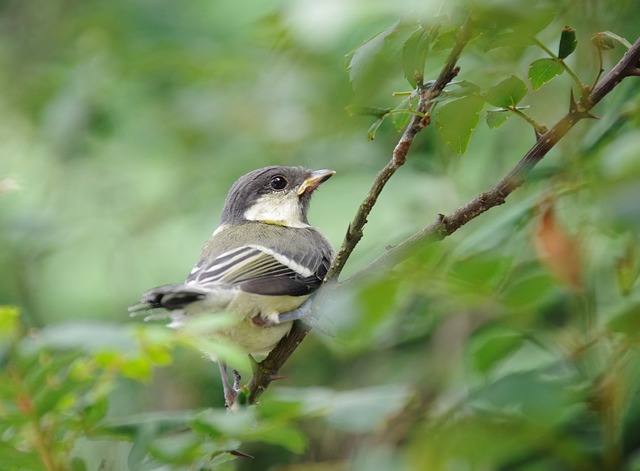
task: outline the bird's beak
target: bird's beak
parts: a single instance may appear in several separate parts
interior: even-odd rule
[[[327,180],[336,173],[334,170],[323,169],[310,172],[306,180],[301,184],[297,190],[297,195],[301,196],[306,193],[310,193],[314,191],[319,185]]]

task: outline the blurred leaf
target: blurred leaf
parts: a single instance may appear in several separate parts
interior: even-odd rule
[[[280,422],[276,422],[272,424],[262,424],[255,429],[249,431],[245,436],[245,440],[250,441],[256,441],[279,446],[293,453],[302,454],[306,450],[308,443],[306,435],[300,430],[291,424],[287,424]]]
[[[618,286],[620,291],[623,296],[627,296],[630,294],[640,275],[640,263],[637,245],[638,242],[635,236],[630,237],[626,245],[624,253],[617,261],[616,266],[616,271]]]
[[[184,432],[156,438],[149,443],[148,448],[151,455],[163,462],[191,464],[198,455],[197,451],[201,442],[200,438],[190,432]]]
[[[358,298],[361,304],[363,311],[367,313],[367,317],[371,322],[375,323],[382,318],[384,318],[395,305],[399,286],[398,281],[392,278],[387,277],[383,277],[379,279],[368,283],[359,291]]]
[[[553,59],[549,58],[542,58],[531,63],[529,70],[528,76],[534,90],[537,90],[545,84],[557,76],[563,73],[564,69],[560,63]]]
[[[482,386],[472,393],[471,401],[474,406],[480,410],[496,411],[532,422],[544,427],[551,428],[566,421],[578,411],[570,406],[576,404],[581,398],[581,392],[567,379],[543,376],[538,370],[525,372],[509,374],[486,386]]]
[[[458,30],[456,27],[456,29],[452,29],[439,34],[434,43],[431,49],[435,52],[441,52],[450,49],[454,46]]]
[[[20,312],[17,307],[11,306],[0,305],[0,341],[4,341],[9,338],[15,335],[19,325],[18,319],[19,321]]]
[[[193,420],[192,426],[195,431],[206,434],[212,437],[241,437],[248,433],[256,424],[256,416],[254,408],[244,408],[233,414],[227,414],[226,410],[209,409],[201,412],[196,415]]]
[[[101,431],[106,434],[111,434],[117,436],[123,435],[128,437],[133,438],[138,434],[139,430],[146,428],[150,428],[155,430],[159,433],[173,430],[177,428],[183,427],[193,421],[199,412],[197,411],[183,410],[185,411],[162,411],[134,414],[118,417],[109,417],[101,424]]]
[[[537,307],[543,303],[554,290],[555,284],[551,278],[545,273],[528,273],[524,276],[516,277],[512,276],[504,288],[501,297],[502,301],[516,312]]]
[[[494,106],[506,108],[517,105],[527,93],[527,86],[521,79],[513,75],[512,76],[489,88],[483,95],[484,99],[489,103]]]
[[[466,96],[478,94],[481,92],[481,88],[476,84],[467,80],[454,80],[446,87],[448,87],[444,94],[448,97]]]
[[[560,281],[574,288],[579,289],[583,288],[582,259],[577,240],[571,236],[560,226],[555,217],[553,206],[547,204],[532,237],[533,244],[539,259]]]
[[[400,21],[396,21],[392,26],[377,34],[362,45],[350,52],[347,57],[348,61],[347,69],[349,73],[350,82],[354,82],[360,79],[362,74],[366,72],[367,67],[381,51],[389,37],[395,34],[400,26]]]
[[[438,108],[436,114],[436,127],[441,138],[453,152],[460,154],[465,152],[469,143],[472,133],[477,125],[479,118],[479,114],[484,105],[484,101],[479,97],[474,95],[470,95],[447,103]]]
[[[322,414],[333,427],[353,433],[366,433],[374,431],[384,420],[405,406],[413,395],[409,387],[398,384],[391,384],[381,386],[358,389],[342,392],[338,392],[323,388],[279,388],[275,393],[280,400],[291,401],[291,400],[300,401],[307,414]]]
[[[391,108],[380,108],[367,106],[357,105],[350,105],[345,108],[349,116],[364,115],[369,115],[373,116],[377,118],[382,118],[388,114],[391,110]]]
[[[492,290],[497,282],[507,271],[512,260],[508,258],[502,257],[495,253],[491,252],[477,252],[459,259],[455,260],[451,267],[451,280],[461,285],[461,289],[466,291],[470,294]]]
[[[566,25],[562,31],[558,51],[558,59],[564,59],[574,52],[577,46],[577,42],[576,33],[574,29]]]
[[[431,30],[425,29],[421,24],[418,27],[403,44],[402,53],[402,61],[404,72],[404,77],[414,89],[417,85],[416,80],[423,81],[424,77],[424,71],[426,59],[432,39],[435,35],[436,30]]]
[[[624,38],[616,34],[609,31],[603,31],[595,34],[592,38],[592,42],[598,49],[603,50],[612,50],[615,46],[615,41],[617,41],[628,49],[630,49],[632,46],[630,42]]]
[[[622,333],[629,336],[637,339],[639,337],[640,329],[640,301],[636,301],[627,306],[620,312],[614,315],[608,323],[608,327],[614,332]]]
[[[378,119],[370,126],[367,132],[367,137],[369,141],[373,141],[375,138],[376,133],[383,121],[383,119]]]
[[[487,112],[486,121],[489,128],[494,129],[498,127],[504,123],[510,118],[511,114],[508,110],[491,110]]]
[[[475,332],[472,336],[468,345],[473,365],[476,370],[482,374],[488,374],[494,367],[494,366],[520,347],[526,338],[521,333],[500,324],[494,324]]]

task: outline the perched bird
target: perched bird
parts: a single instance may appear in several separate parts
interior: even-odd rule
[[[249,172],[236,181],[227,195],[219,225],[202,249],[199,259],[184,283],[165,285],[146,292],[139,303],[130,307],[129,311],[134,313],[164,310],[172,320],[171,326],[178,327],[187,316],[199,313],[227,312],[241,317],[237,323],[218,334],[250,355],[266,355],[290,330],[294,320],[304,317],[308,303],[303,305],[310,295],[320,287],[331,263],[334,253],[327,238],[308,223],[307,214],[311,197],[319,185],[336,173],[331,170],[310,171],[302,167],[271,166]],[[237,392],[231,385],[224,363],[219,362],[227,407],[233,406]]]

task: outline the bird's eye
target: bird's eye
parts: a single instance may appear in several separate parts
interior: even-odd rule
[[[270,187],[275,190],[281,190],[285,188],[287,186],[288,182],[283,176],[274,176],[270,181]]]

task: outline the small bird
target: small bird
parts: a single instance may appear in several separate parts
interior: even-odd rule
[[[171,284],[152,289],[145,293],[139,303],[128,308],[132,315],[162,309],[172,321],[170,327],[179,327],[186,317],[194,314],[227,312],[240,317],[239,322],[218,334],[250,355],[266,355],[288,334],[294,321],[308,314],[308,297],[321,286],[334,255],[330,242],[320,231],[309,225],[307,214],[313,192],[336,172],[332,170],[310,171],[302,167],[271,166],[248,172],[235,182],[227,195],[219,225],[202,249],[199,259],[183,284]],[[222,379],[226,406],[232,407],[238,390],[230,385],[225,363],[218,361]]]

